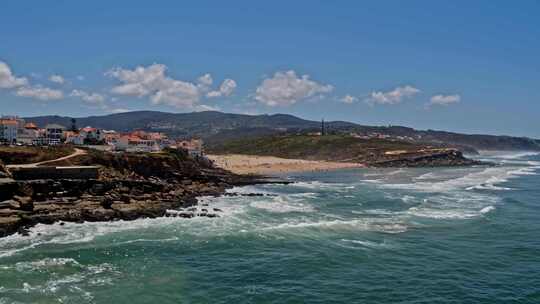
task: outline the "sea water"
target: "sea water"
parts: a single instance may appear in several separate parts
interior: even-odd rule
[[[167,218],[99,223],[39,225],[31,229],[30,236],[14,235],[0,239],[0,303],[368,303],[540,303],[540,156],[535,153],[489,153],[478,157],[498,164],[490,167],[398,169],[361,169],[289,175],[296,183],[289,185],[265,185],[234,188],[231,192],[268,194],[260,197],[239,196],[200,199],[201,208],[221,209],[219,218]]]

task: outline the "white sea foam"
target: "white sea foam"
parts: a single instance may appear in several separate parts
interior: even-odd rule
[[[477,171],[472,172],[461,177],[435,182],[429,182],[421,181],[403,184],[393,184],[389,183],[380,186],[384,188],[410,190],[424,192],[445,192],[459,190],[511,190],[510,188],[494,186],[503,183],[520,175],[528,175],[537,174],[534,166],[520,168],[512,167],[492,167]],[[469,169],[473,171],[477,169]]]
[[[486,214],[490,212],[495,210],[496,208],[493,206],[489,206],[482,208],[480,211],[481,214]]]
[[[54,268],[67,266],[80,268],[81,266],[75,259],[71,258],[46,258],[44,259],[27,262],[19,262],[15,264],[15,267],[19,272],[40,270]]]
[[[175,222],[182,221],[187,219],[171,218],[159,218],[157,219],[142,219],[131,221],[97,222],[73,223],[65,223],[63,226],[58,223],[50,225],[39,224],[31,228],[29,236],[24,236],[17,234],[11,235],[0,239],[0,258],[6,257],[41,246],[49,244],[67,245],[68,244],[85,243],[93,241],[98,237],[113,233],[169,225]]]
[[[394,248],[394,246],[386,242],[377,242],[365,240],[357,240],[345,239],[341,239],[342,242],[355,244],[360,245],[365,248],[374,249],[385,249]]]
[[[60,291],[64,294],[68,294],[83,298],[88,301],[93,300],[93,295],[88,291],[82,288],[81,285],[96,286],[112,285],[115,278],[122,274],[113,266],[107,263],[103,263],[95,265],[84,265],[72,258],[44,258],[46,259],[17,262],[14,266],[3,267],[4,269],[17,271],[21,280],[26,280],[25,278],[32,275],[34,271],[41,273],[49,273],[47,280],[42,283],[35,283],[23,282],[19,288],[10,288],[0,287],[2,293],[30,293],[38,295],[49,296],[54,295]],[[69,274],[61,274],[67,272],[76,272]]]
[[[367,183],[380,184],[384,182],[384,179],[363,179],[359,181],[362,182]]]
[[[426,173],[414,178],[416,180],[430,180],[439,178],[440,177],[433,172],[429,172],[427,173]]]
[[[324,220],[309,222],[288,222],[273,226],[263,228],[262,231],[280,230],[303,229],[331,229],[335,230],[337,229],[370,231],[374,231],[388,233],[401,233],[407,231],[407,225],[404,223],[391,220],[382,221],[375,219],[354,219],[350,220]]]
[[[265,210],[270,212],[277,213],[302,212],[314,212],[315,210],[311,205],[297,201],[292,201],[283,196],[278,196],[269,201],[265,200],[257,201],[250,203],[251,207]]]
[[[455,209],[437,209],[418,207],[412,207],[406,212],[413,216],[429,218],[438,219],[466,219],[473,218],[479,216],[479,212],[469,210]]]
[[[518,152],[512,153],[504,152],[504,154],[497,154],[493,155],[494,157],[502,159],[518,159],[527,157],[540,155],[540,152],[537,152],[532,151],[528,152]]]
[[[401,214],[402,212],[397,211],[393,211],[384,209],[368,209],[364,210],[355,210],[351,211],[351,213],[361,215],[374,215],[393,216]]]
[[[316,189],[335,190],[351,186],[349,184],[337,183],[328,183],[317,181],[304,182],[300,181],[302,182],[297,182],[290,184],[290,186],[309,189]]]

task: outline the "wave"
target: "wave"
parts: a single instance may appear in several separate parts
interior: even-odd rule
[[[94,298],[91,292],[82,288],[88,286],[92,288],[108,285],[112,285],[115,278],[121,277],[121,273],[113,266],[107,263],[85,265],[72,258],[43,258],[45,259],[18,262],[14,265],[8,265],[0,266],[4,271],[15,272],[11,275],[23,281],[21,288],[12,288],[0,287],[1,294],[33,294],[37,297],[44,298],[54,296],[59,293],[72,297],[84,299],[84,302],[91,302]],[[40,274],[47,274],[47,279],[42,283],[33,283],[36,271]]]
[[[372,218],[373,219],[363,219],[341,220],[328,220],[309,222],[288,222],[260,229],[263,231],[284,230],[313,228],[322,229],[349,229],[367,231],[373,231],[387,233],[401,233],[406,232],[408,228],[406,224],[391,219],[383,221]]]
[[[63,224],[57,223],[49,225],[43,224],[39,224],[31,228],[28,236],[23,236],[19,234],[11,235],[0,239],[0,258],[10,257],[16,254],[42,246],[52,244],[59,245],[63,245],[93,242],[99,237],[110,234],[119,232],[165,226],[176,222],[185,221],[187,219],[175,218],[157,218],[155,219],[140,219],[132,221],[96,222],[72,223],[68,222]]]
[[[307,182],[301,181],[299,182],[295,182],[291,184],[290,185],[290,186],[302,188],[313,189],[323,189],[334,190],[346,188],[351,186],[350,184],[338,183],[327,183],[319,181],[311,181]]]
[[[495,210],[496,208],[493,206],[489,206],[485,207],[482,209],[480,211],[481,214],[486,214],[490,212]]]
[[[499,184],[506,182],[510,179],[522,175],[537,175],[536,170],[539,169],[535,166],[533,166],[515,169],[517,167],[492,167],[476,172],[472,172],[461,177],[435,182],[429,182],[421,181],[403,184],[385,184],[380,186],[384,188],[410,190],[425,192],[444,192],[458,190],[513,190],[510,188],[495,186]]]
[[[305,212],[314,212],[315,210],[311,205],[299,202],[290,201],[286,199],[286,198],[282,196],[277,196],[279,197],[274,197],[272,201],[257,201],[250,203],[251,207],[275,213]]]
[[[497,154],[493,155],[494,157],[502,159],[519,159],[527,157],[536,156],[540,155],[540,152],[529,151],[527,152],[517,152],[513,153]]]
[[[469,219],[478,217],[490,212],[496,208],[492,206],[487,206],[478,211],[471,210],[455,209],[439,209],[427,208],[415,207],[408,209],[407,213],[413,216],[420,217],[436,219]]]
[[[394,248],[396,247],[384,241],[382,242],[377,242],[365,240],[342,239],[341,240],[342,242],[355,244],[357,245],[361,245],[361,247],[372,249],[385,249]],[[357,249],[357,246],[353,248]]]

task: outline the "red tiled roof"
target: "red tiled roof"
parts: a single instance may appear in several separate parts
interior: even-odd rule
[[[4,119],[0,119],[0,124],[7,125],[17,125],[17,121],[16,120]]]
[[[24,128],[29,129],[36,129],[38,128],[35,124],[30,122],[31,123],[26,123],[24,126]]]

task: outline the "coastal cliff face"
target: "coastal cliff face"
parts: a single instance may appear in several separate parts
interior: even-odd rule
[[[0,180],[0,237],[18,232],[24,234],[27,228],[39,223],[98,221],[129,220],[144,217],[178,216],[183,217],[203,216],[212,217],[219,216],[219,210],[199,209],[193,208],[199,196],[215,196],[224,194],[226,189],[233,186],[261,182],[255,178],[236,175],[224,170],[216,168],[207,160],[190,158],[184,151],[170,151],[160,154],[115,154],[93,151],[85,155],[54,165],[100,165],[101,174],[99,179],[68,179],[14,180],[7,177],[8,172],[2,165],[0,169],[6,177]],[[167,210],[176,210],[171,214]]]

